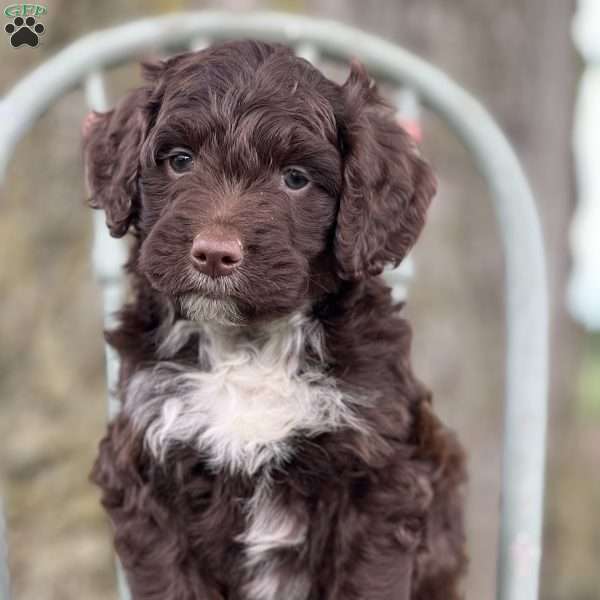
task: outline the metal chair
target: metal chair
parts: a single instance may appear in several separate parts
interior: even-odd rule
[[[142,20],[82,37],[26,76],[3,97],[0,104],[0,181],[16,144],[40,116],[69,89],[83,85],[90,108],[104,110],[108,107],[101,72],[152,50],[179,47],[197,47],[220,39],[248,37],[286,43],[315,63],[322,57],[346,63],[352,56],[360,59],[372,74],[403,89],[401,104],[415,106],[416,102],[441,116],[469,151],[491,190],[505,256],[507,350],[501,524],[497,600],[535,600],[538,596],[539,569],[541,553],[548,369],[548,302],[542,234],[533,196],[517,157],[501,131],[479,102],[431,65],[404,50],[374,36],[334,22],[287,14],[261,13],[245,15],[210,12],[192,12]],[[111,239],[105,231],[103,215],[95,212],[93,262],[103,291],[105,322],[108,327],[124,297],[120,268],[125,254],[122,242]],[[6,547],[2,539],[2,517],[0,513],[0,600],[8,600],[8,571],[5,564]],[[107,347],[107,380],[112,390],[118,368],[117,356]],[[125,582],[120,574],[120,598],[128,598]],[[109,416],[113,416],[118,406],[114,398],[109,398]]]

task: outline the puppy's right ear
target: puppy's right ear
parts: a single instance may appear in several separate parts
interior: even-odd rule
[[[147,136],[151,117],[151,105],[156,106],[153,86],[145,86],[131,92],[120,101],[114,109],[105,113],[91,112],[86,118],[83,125],[83,140],[86,182],[90,207],[104,209],[106,214],[106,222],[112,237],[123,237],[138,215],[140,203],[138,182],[140,166],[140,153],[142,145]],[[146,79],[156,81],[159,65],[144,65],[144,75]]]
[[[436,190],[436,180],[430,167],[421,157],[413,141],[397,122],[393,111],[379,94],[374,82],[360,63],[354,62],[350,75],[341,88],[345,107],[338,121],[344,161],[343,185],[338,213],[334,247],[338,274],[344,280],[360,280],[380,273],[387,264],[398,266],[415,243],[424,225],[427,209]]]

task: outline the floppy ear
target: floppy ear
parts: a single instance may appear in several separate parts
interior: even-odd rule
[[[436,190],[436,181],[429,166],[419,155],[413,140],[396,122],[393,111],[380,97],[373,82],[361,65],[354,62],[348,80],[343,84],[344,112],[340,120],[340,134],[344,159],[344,175],[335,238],[335,251],[338,273],[341,278],[355,280],[379,274],[387,263],[398,265],[414,244],[424,225],[426,211]]]
[[[149,129],[152,111],[159,106],[158,91],[154,86],[150,85],[134,90],[121,100],[113,110],[105,113],[91,112],[84,121],[83,130],[84,154],[89,203],[92,208],[101,208],[105,210],[107,225],[113,237],[123,237],[138,214],[140,203],[138,181],[140,166],[140,151]],[[143,64],[143,74],[145,79],[154,83],[159,80],[166,63]]]

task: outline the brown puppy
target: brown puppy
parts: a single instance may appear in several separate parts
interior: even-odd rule
[[[461,487],[465,479],[462,450],[432,414],[429,394],[413,376],[410,365],[410,331],[379,274],[386,263],[399,263],[418,238],[435,188],[434,177],[360,65],[353,65],[348,81],[339,86],[283,46],[248,41],[228,43],[145,67],[146,85],[132,92],[111,112],[96,116],[85,132],[86,167],[92,207],[104,208],[112,235],[134,234],[128,270],[134,295],[120,315],[120,326],[106,335],[122,360],[119,394],[124,408],[103,439],[93,475],[115,528],[116,546],[136,600],[456,600],[465,563]]]

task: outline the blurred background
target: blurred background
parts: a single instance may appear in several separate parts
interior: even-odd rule
[[[133,19],[178,10],[220,8],[236,10],[273,9],[331,18],[360,27],[403,46],[435,64],[479,98],[498,120],[522,159],[536,195],[545,234],[552,301],[551,401],[545,533],[541,597],[545,600],[591,600],[600,597],[600,514],[600,334],[592,333],[569,316],[564,303],[572,265],[568,239],[578,197],[571,141],[578,84],[585,66],[570,34],[577,4],[571,0],[236,0],[217,2],[168,0],[47,1],[46,30],[39,48],[14,48],[0,39],[0,93],[4,93],[25,74],[80,35]],[[0,208],[0,484],[6,505],[14,598],[18,600],[97,600],[116,597],[109,528],[87,476],[105,426],[105,392],[99,291],[90,268],[91,215],[84,204],[79,129],[86,110],[82,91],[72,91],[43,117],[21,143],[11,164]],[[408,313],[414,327],[415,369],[433,390],[437,409],[464,441],[470,456],[469,539],[471,562],[467,598],[494,598],[499,495],[504,359],[502,254],[488,192],[465,151],[439,121],[429,115],[424,122],[423,149],[440,177],[440,191],[415,255],[416,275],[411,284]],[[113,70],[108,80],[112,99],[116,99],[140,80],[136,65]]]

